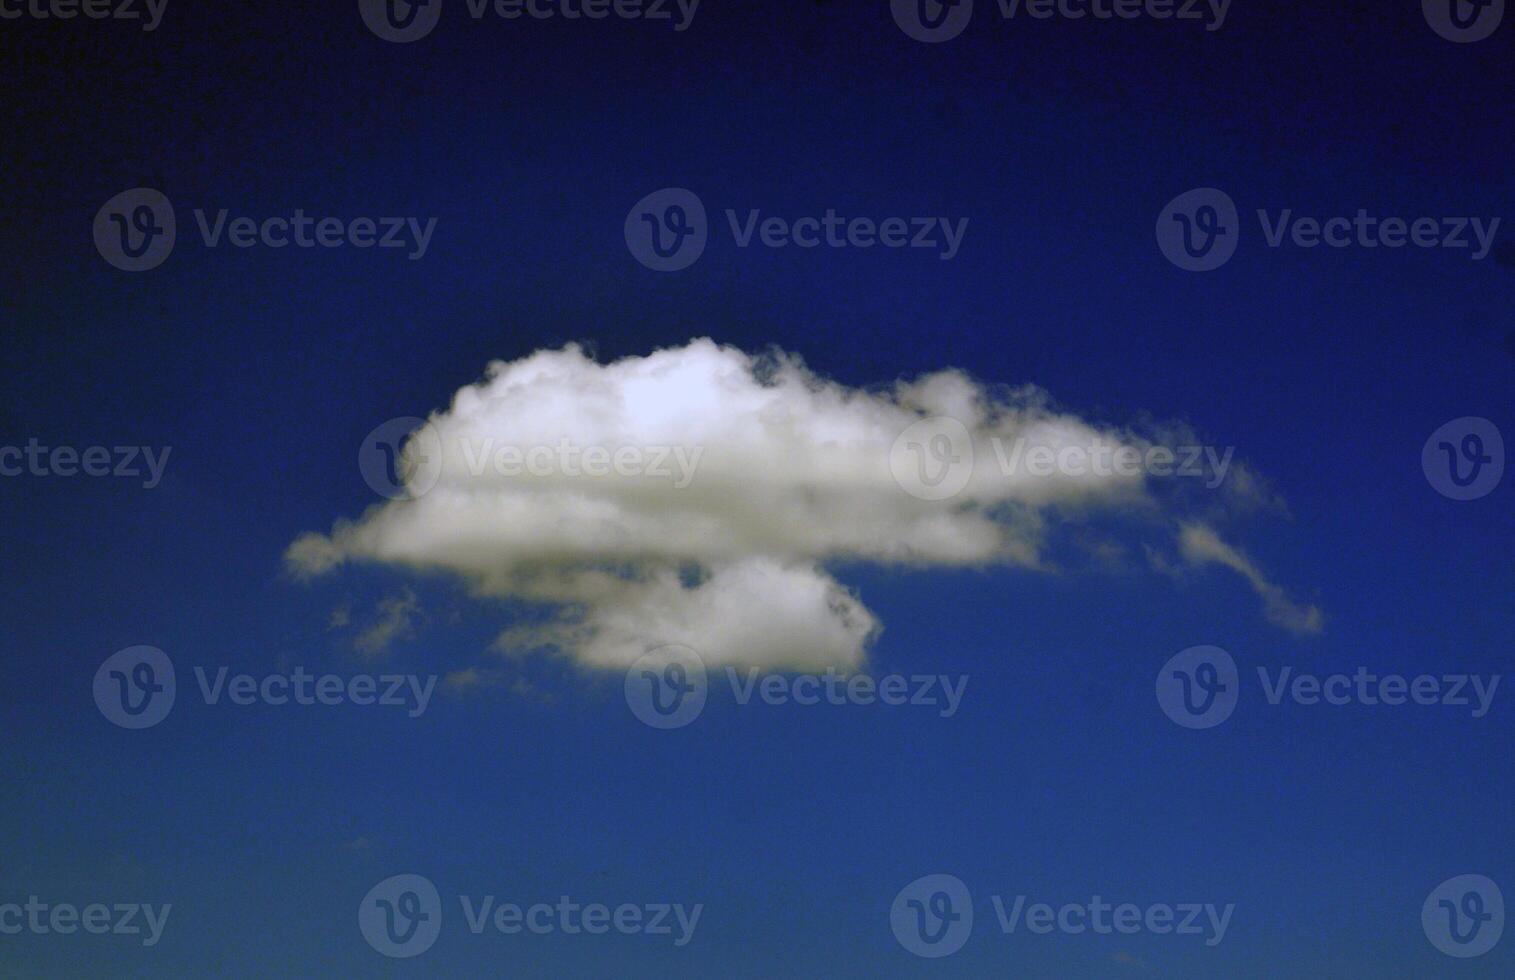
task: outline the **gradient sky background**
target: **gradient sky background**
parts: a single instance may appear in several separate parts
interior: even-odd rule
[[[1252,687],[1229,723],[1208,732],[1181,731],[1157,709],[1152,682],[1166,658],[1195,643],[1225,646],[1244,670],[1506,673],[1514,620],[1511,485],[1468,504],[1440,497],[1420,474],[1421,443],[1446,420],[1479,414],[1515,438],[1515,265],[1509,244],[1484,263],[1452,251],[1264,248],[1252,216],[1259,206],[1311,214],[1508,215],[1513,26],[1474,46],[1443,42],[1411,2],[1265,6],[1237,0],[1221,32],[1183,23],[1004,20],[984,1],[965,35],[941,46],[908,40],[882,2],[702,5],[689,31],[639,21],[471,21],[453,0],[433,36],[410,46],[379,42],[351,4],[198,6],[173,0],[157,33],[114,22],[0,22],[6,165],[0,169],[0,445],[172,445],[166,480],[153,491],[123,480],[3,478],[0,900],[173,902],[165,939],[147,952],[112,937],[0,936],[3,976],[1036,977],[1491,977],[1515,974],[1515,939],[1474,961],[1444,958],[1421,935],[1420,902],[1453,874],[1489,874],[1515,899],[1510,693],[1481,721],[1449,708],[1267,707]],[[546,671],[549,702],[496,691],[437,699],[419,720],[376,708],[206,707],[187,667],[442,672],[476,662],[511,610],[469,598],[455,581],[368,568],[300,585],[281,564],[289,542],[376,501],[355,465],[359,441],[382,420],[438,409],[488,362],[582,339],[607,360],[706,335],[751,351],[778,344],[836,381],[862,386],[952,365],[990,382],[1037,382],[1073,412],[1110,422],[1179,417],[1271,478],[1293,515],[1246,525],[1236,540],[1277,580],[1326,611],[1325,632],[1301,638],[1271,627],[1244,580],[1214,567],[1178,581],[1142,569],[1070,575],[840,568],[885,625],[874,670],[971,675],[963,710],[947,721],[926,709],[746,707],[718,695],[695,726],[658,733],[626,711],[617,674],[595,683]],[[660,276],[628,255],[621,224],[634,201],[665,185],[693,188],[711,210],[969,217],[962,253],[736,249],[723,228],[691,269]],[[470,936],[457,913],[457,893],[518,900],[705,903],[695,942],[681,950],[649,937]],[[427,258],[348,250],[205,249],[189,234],[194,207],[238,213],[437,216]],[[987,896],[1022,893],[1040,901],[1236,902],[1228,937],[1000,935]],[[1201,276],[1169,266],[1152,240],[1155,216],[1175,194],[1207,184],[1229,191],[1249,230],[1230,265]],[[108,197],[139,184],[161,188],[178,207],[181,245],[161,269],[131,277],[94,253],[89,223]],[[436,881],[448,916],[440,942],[417,961],[384,960],[358,934],[355,908],[371,884],[404,871]],[[980,905],[968,946],[944,961],[916,960],[893,941],[887,911],[900,886],[935,871],[962,876]],[[180,665],[180,699],[166,723],[129,733],[100,717],[89,684],[105,656],[135,643],[160,646]],[[427,623],[375,669],[327,621],[343,603],[360,615],[402,586],[416,589]]]

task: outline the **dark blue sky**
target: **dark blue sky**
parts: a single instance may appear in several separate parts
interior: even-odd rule
[[[1511,486],[1469,503],[1446,499],[1421,474],[1421,444],[1449,419],[1481,415],[1515,438],[1515,261],[1509,234],[1485,262],[1453,249],[1266,248],[1254,212],[1498,217],[1509,211],[1514,26],[1467,46],[1439,39],[1414,4],[1263,5],[1236,0],[1222,31],[1186,23],[1004,20],[983,0],[962,37],[931,46],[904,36],[884,3],[702,4],[689,31],[639,21],[472,21],[456,0],[424,41],[389,45],[367,31],[354,5],[212,6],[171,3],[156,32],[112,22],[3,20],[5,164],[0,170],[0,444],[173,446],[161,486],[116,479],[2,477],[0,720],[0,901],[173,903],[163,941],[147,951],[113,937],[0,935],[4,976],[1061,977],[1497,977],[1515,972],[1510,938],[1477,960],[1443,957],[1421,932],[1420,903],[1445,878],[1479,872],[1514,890],[1512,713],[1499,694],[1483,719],[1447,707],[1267,706],[1255,671],[1505,674],[1515,618]],[[1267,476],[1290,510],[1239,525],[1233,537],[1279,584],[1325,611],[1325,630],[1303,638],[1270,625],[1245,580],[1213,566],[1176,579],[1140,568],[1060,574],[837,568],[887,627],[873,650],[873,672],[968,674],[968,695],[954,718],[907,708],[740,707],[717,695],[695,726],[658,733],[626,711],[619,678],[539,669],[540,696],[438,696],[420,719],[380,709],[204,705],[188,668],[445,673],[474,663],[519,610],[470,597],[456,580],[365,567],[303,585],[282,564],[289,542],[376,502],[355,463],[360,442],[381,421],[440,409],[489,362],[582,340],[608,361],[700,336],[754,351],[777,344],[836,381],[861,387],[951,366],[990,382],[1040,384],[1074,413],[1114,423],[1178,417]],[[719,212],[968,217],[961,253],[737,248],[723,226],[690,269],[658,275],[629,255],[621,227],[634,201],[667,186],[688,187]],[[696,939],[683,949],[645,936],[471,936],[458,913],[458,894],[502,899],[705,903]],[[438,221],[424,259],[376,251],[204,248],[192,231],[195,208],[244,214],[413,215]],[[1001,935],[989,895],[1237,905],[1228,934],[1214,949],[1189,936]],[[1241,666],[1244,692],[1233,719],[1208,732],[1179,729],[1157,707],[1152,682],[1168,657],[1196,643],[1224,646]],[[160,188],[178,208],[180,245],[160,269],[128,276],[96,255],[89,226],[107,198],[138,185]],[[889,933],[888,907],[904,884],[930,873],[955,873],[973,890],[978,919],[963,951],[935,962],[910,956]],[[354,914],[372,884],[406,871],[437,883],[447,915],[437,946],[416,960],[386,960],[363,942]],[[103,659],[137,643],[163,648],[179,667],[179,701],[164,724],[134,733],[103,719],[89,691]],[[1226,190],[1241,210],[1241,247],[1219,271],[1188,274],[1162,258],[1152,228],[1168,200],[1204,185]],[[344,604],[359,616],[407,586],[426,612],[424,627],[374,665],[327,621]]]

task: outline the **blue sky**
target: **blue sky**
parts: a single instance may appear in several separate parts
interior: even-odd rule
[[[1443,880],[1473,872],[1515,889],[1506,690],[1482,719],[1450,706],[1268,705],[1255,671],[1504,675],[1514,619],[1510,482],[1477,501],[1448,500],[1421,473],[1422,444],[1448,420],[1478,415],[1515,435],[1515,280],[1508,243],[1482,262],[1457,249],[1267,248],[1254,212],[1499,217],[1513,190],[1498,142],[1509,129],[1510,26],[1474,45],[1442,41],[1410,3],[1280,11],[1234,4],[1225,25],[1003,20],[984,2],[961,38],[931,46],[904,36],[882,3],[804,5],[788,12],[701,7],[689,31],[643,22],[472,22],[451,0],[434,34],[407,46],[376,39],[349,5],[295,13],[171,8],[151,34],[114,22],[7,21],[0,36],[20,88],[4,104],[12,163],[1,172],[1,446],[172,446],[163,480],[1,477],[5,686],[0,691],[0,902],[173,904],[161,942],[145,950],[119,936],[0,935],[0,973],[13,977],[201,975],[911,977],[1509,976],[1510,939],[1475,960],[1442,956],[1421,931],[1421,902]],[[868,389],[949,367],[987,384],[1038,384],[1071,416],[1110,427],[1177,418],[1263,475],[1288,509],[1230,515],[1224,535],[1296,601],[1323,611],[1319,632],[1280,630],[1244,578],[1212,563],[1169,575],[1148,566],[1140,545],[1174,546],[1158,526],[1101,511],[1088,527],[1127,546],[1129,559],[1106,569],[1054,552],[1059,571],[822,559],[884,627],[869,649],[869,672],[968,676],[962,708],[736,704],[722,681],[694,724],[657,732],[627,710],[620,669],[581,670],[571,654],[528,661],[525,687],[437,693],[420,717],[384,707],[204,704],[191,671],[444,674],[499,663],[494,638],[536,614],[516,601],[472,594],[465,576],[363,561],[303,582],[285,562],[290,543],[380,502],[356,465],[365,434],[387,419],[442,411],[487,365],[582,341],[606,364],[698,338],[754,353],[777,346],[839,386]],[[409,216],[438,219],[424,259],[376,250],[203,247],[191,212]],[[779,215],[945,216],[970,222],[952,261],[919,250],[736,248],[724,209]],[[470,934],[458,897],[704,905],[695,937]],[[1214,948],[1195,937],[1002,934],[990,896],[1039,902],[1234,903],[1229,931]],[[102,202],[138,185],[160,188],[178,209],[179,245],[161,268],[130,276],[101,261],[88,230]],[[1163,259],[1152,230],[1167,201],[1196,186],[1224,189],[1241,210],[1241,247],[1221,270],[1188,274]],[[716,226],[700,260],[677,274],[643,269],[622,238],[628,207],[664,186],[693,189]],[[1153,684],[1167,659],[1197,643],[1223,646],[1241,669],[1241,701],[1225,724],[1190,732],[1162,714]],[[356,915],[368,889],[401,872],[426,875],[443,897],[442,936],[417,959],[388,959],[365,943]],[[942,960],[913,957],[890,933],[889,906],[907,883],[938,872],[962,878],[976,904],[972,938]],[[161,725],[130,732],[101,717],[90,684],[107,656],[141,643],[174,659],[179,698]],[[353,642],[394,596],[414,597],[414,627],[369,657]]]

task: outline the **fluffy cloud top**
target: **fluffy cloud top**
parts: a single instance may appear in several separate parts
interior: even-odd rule
[[[1029,450],[1146,453],[1165,438],[1099,426],[1056,409],[1038,388],[990,388],[950,369],[871,391],[847,387],[817,376],[790,354],[755,356],[699,339],[686,346],[600,365],[575,346],[490,365],[483,380],[465,387],[406,442],[400,461],[411,496],[377,505],[355,521],[339,521],[328,535],[306,534],[290,545],[286,560],[300,574],[322,574],[353,560],[452,572],[481,595],[540,603],[555,614],[545,625],[511,628],[499,640],[505,650],[550,649],[597,667],[624,667],[652,647],[676,641],[698,649],[709,663],[801,670],[860,666],[880,623],[826,568],[830,562],[855,561],[912,566],[1042,565],[1049,532],[1061,518],[1119,512],[1165,526],[1191,564],[1218,562],[1249,578],[1276,620],[1292,628],[1319,628],[1319,612],[1298,606],[1204,524],[1179,520],[1174,499],[1146,472],[1095,463],[1036,470]],[[1257,495],[1255,477],[1239,466],[1219,498],[1243,506]],[[950,464],[960,476],[961,490],[933,500],[931,477]],[[956,419],[946,431],[930,420]]]

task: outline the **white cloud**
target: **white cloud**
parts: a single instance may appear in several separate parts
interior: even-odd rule
[[[484,380],[464,387],[403,450],[404,469],[418,496],[377,505],[355,521],[338,521],[329,534],[304,534],[288,548],[287,561],[301,575],[325,574],[352,560],[455,573],[481,596],[540,603],[556,615],[544,625],[513,627],[499,638],[502,650],[552,649],[593,667],[623,668],[651,647],[671,642],[694,646],[708,662],[803,670],[860,666],[881,624],[853,593],[828,574],[827,565],[844,560],[919,567],[1045,564],[1049,538],[1068,519],[1116,512],[1176,533],[1179,492],[1166,492],[1148,475],[1085,469],[1042,475],[1001,465],[1014,443],[1058,449],[1102,443],[1145,450],[1164,437],[1099,426],[1057,409],[1039,388],[992,388],[950,369],[879,389],[855,389],[821,378],[787,353],[755,357],[705,339],[601,365],[574,346],[489,365]],[[916,422],[941,415],[960,421],[971,441],[972,472],[961,492],[947,500],[921,500],[897,483],[899,435]],[[1210,497],[1232,509],[1262,490],[1250,472]],[[1272,612],[1288,606],[1246,561],[1222,561],[1253,580]],[[1217,551],[1184,547],[1188,560],[1219,561]]]
[[[395,641],[413,635],[416,621],[422,615],[418,599],[412,590],[405,589],[393,595],[386,597],[379,602],[376,619],[353,640],[354,646],[366,655],[373,657],[386,653]]]
[[[1181,552],[1186,561],[1196,565],[1214,563],[1230,568],[1245,578],[1264,602],[1265,612],[1271,622],[1289,631],[1304,634],[1319,633],[1323,626],[1323,613],[1318,607],[1297,602],[1289,597],[1283,589],[1267,579],[1247,555],[1221,540],[1211,528],[1200,524],[1185,524],[1181,526],[1179,541]]]

